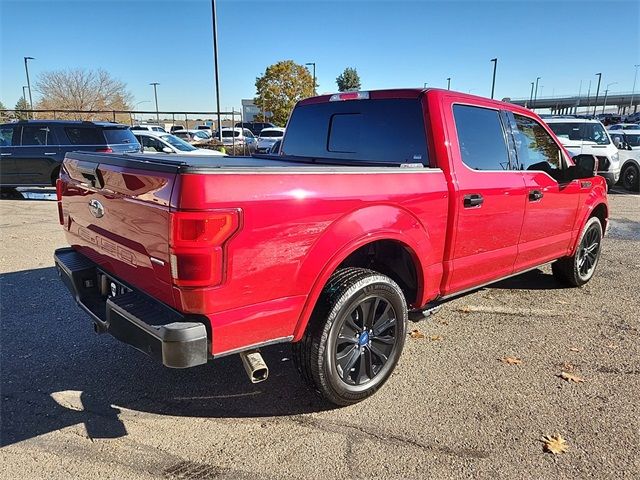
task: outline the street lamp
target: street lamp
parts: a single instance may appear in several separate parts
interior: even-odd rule
[[[222,142],[222,130],[220,110],[220,102],[219,79],[218,57],[217,36],[216,1],[212,0],[212,25],[213,31],[214,63],[214,69],[216,92],[216,99],[217,121],[218,125],[217,129],[219,137],[220,142]]]
[[[157,90],[157,86],[160,84],[157,82],[153,82],[148,85],[152,85],[154,89],[155,104],[156,110],[156,116],[157,122],[159,125],[159,112],[158,107]]]
[[[602,73],[599,73],[595,74],[599,77],[598,80],[597,89],[595,97],[594,105],[594,109],[593,114],[595,118],[596,113],[597,103],[599,94],[599,90],[600,86]]]
[[[633,103],[635,91],[637,77],[638,71],[638,67],[640,67],[640,64],[635,64],[637,65],[634,65],[635,70],[634,79],[631,97],[630,106],[630,111],[633,107]]]
[[[29,74],[28,67],[28,60],[32,60],[36,58],[32,57],[22,57],[24,58],[25,70],[26,74],[27,84],[29,95],[29,109],[33,111],[32,95],[31,91]]]
[[[609,88],[612,85],[618,84],[618,82],[613,82],[606,85],[605,92],[603,104],[602,113],[604,114],[606,106],[607,99]]]
[[[427,82],[424,82],[423,88],[426,88],[427,86]]]
[[[314,62],[308,62],[310,63],[305,63],[305,66],[312,66],[313,68],[313,87],[314,95],[316,95],[316,63]]]
[[[151,103],[151,101],[149,100],[145,101],[142,101],[138,102],[133,106],[134,114],[134,120],[136,120],[135,115],[135,110],[138,105],[145,103]]]
[[[28,86],[22,86],[23,95],[22,97],[26,105],[26,88],[27,90]]]
[[[528,108],[532,108],[533,95],[534,89],[534,82],[531,82],[531,90],[530,97],[529,101]]]
[[[537,101],[538,83],[541,78],[542,77],[538,77],[536,78],[535,87],[535,91],[533,101],[532,109],[535,110],[535,108]]]
[[[494,90],[495,86],[496,72],[498,60],[497,58],[494,58],[490,61],[494,63],[493,74],[492,84],[491,93],[491,99],[495,98],[494,97]]]
[[[447,80],[447,90],[450,90],[451,77],[448,77]]]

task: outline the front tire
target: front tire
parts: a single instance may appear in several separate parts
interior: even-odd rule
[[[622,184],[625,189],[631,191],[640,191],[640,171],[636,165],[630,164],[624,168],[621,174]]]
[[[588,221],[583,229],[578,245],[573,256],[561,258],[552,264],[552,271],[554,276],[560,281],[570,286],[577,287],[581,286],[587,283],[593,276],[600,257],[603,234],[603,227],[598,217],[591,217]]]
[[[340,406],[354,404],[374,394],[386,381],[394,370],[403,348],[407,329],[407,306],[402,290],[392,279],[375,271],[359,268],[344,268],[338,270],[331,276],[318,300],[303,339],[293,345],[295,363],[304,380],[327,401]]]

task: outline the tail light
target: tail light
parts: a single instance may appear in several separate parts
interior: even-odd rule
[[[240,224],[240,212],[236,210],[201,212],[175,212],[170,214],[170,253],[171,273],[174,285],[184,287],[203,287],[219,285],[224,280],[225,268],[225,248],[227,241],[238,231]]]
[[[96,149],[96,152],[103,153],[113,153],[113,150],[111,148],[107,147],[108,148],[104,148]]]
[[[64,185],[62,180],[59,177],[56,181],[56,193],[57,205],[59,217],[59,223],[64,226],[64,217],[62,207],[62,193]]]

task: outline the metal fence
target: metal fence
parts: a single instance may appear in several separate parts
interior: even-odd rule
[[[126,123],[132,126],[141,123],[157,124],[162,126],[166,124],[181,125],[186,129],[204,124],[211,125],[214,130],[218,128],[217,122],[218,112],[196,111],[141,111],[119,110],[67,110],[63,109],[51,110],[36,109],[26,110],[5,109],[0,111],[0,122],[23,120],[68,120],[101,121]],[[220,112],[222,127],[232,127],[237,122],[243,122],[242,112],[233,110]]]

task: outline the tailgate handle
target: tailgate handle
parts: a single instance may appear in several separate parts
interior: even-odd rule
[[[84,178],[89,181],[92,187],[103,189],[104,183],[100,174],[98,170],[99,164],[92,162],[88,162],[78,161],[76,165],[77,169]]]

